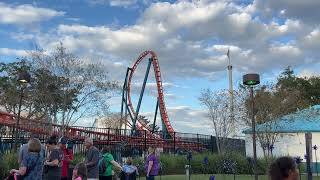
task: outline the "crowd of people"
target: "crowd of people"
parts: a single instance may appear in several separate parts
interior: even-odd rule
[[[68,149],[66,145],[69,141],[63,137],[59,139],[55,136],[51,136],[46,142],[44,147],[36,135],[31,135],[27,144],[22,145],[19,151],[18,157],[19,169],[13,169],[10,171],[12,179],[37,180],[66,180],[71,179],[68,172],[70,162],[73,158],[72,149]],[[111,153],[111,147],[109,146],[104,147],[101,151],[93,145],[93,140],[87,137],[83,143],[87,150],[85,160],[74,167],[72,175],[72,180],[113,180],[114,169],[120,172],[120,180],[135,180],[137,175],[139,174],[137,167],[133,165],[132,158],[128,157],[126,163],[122,166],[117,162],[114,159]],[[295,160],[290,157],[280,157],[271,164],[269,170],[269,176],[271,180],[299,180],[299,172]],[[149,147],[145,163],[146,180],[154,180],[158,174],[160,168],[158,155],[156,153],[156,149],[152,147]]]
[[[51,136],[46,142],[44,147],[35,133],[30,138],[27,144],[22,145],[19,150],[18,157],[19,169],[14,169],[10,170],[10,178],[16,180],[20,179],[29,180],[66,180],[71,179],[70,175],[68,174],[69,170],[69,165],[73,158],[73,154],[72,149],[67,148],[68,139],[63,137],[59,139],[57,136]],[[110,146],[105,146],[101,151],[93,145],[93,140],[90,138],[85,138],[84,145],[87,151],[86,152],[85,160],[75,166],[72,173],[72,180],[112,180],[115,170],[121,172],[119,178],[122,180],[135,180],[139,173],[137,167],[133,165],[132,157],[127,158],[126,163],[122,166],[114,160]],[[154,177],[158,174],[160,166],[159,165],[159,158],[155,153],[155,148],[150,147],[148,156],[146,160],[145,170],[147,175],[146,180],[154,180]]]

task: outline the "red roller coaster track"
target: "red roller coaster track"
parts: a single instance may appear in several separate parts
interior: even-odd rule
[[[173,127],[171,125],[166,108],[165,104],[163,88],[162,83],[160,68],[157,56],[156,56],[155,52],[151,51],[152,50],[147,50],[140,54],[140,55],[134,64],[129,75],[128,86],[128,104],[131,110],[132,114],[136,114],[134,108],[132,104],[131,95],[131,83],[133,76],[134,73],[141,61],[145,59],[146,56],[151,55],[152,61],[152,63],[154,70],[156,81],[158,93],[159,103],[159,107],[162,119],[166,129],[169,134],[173,137],[174,131]],[[140,122],[137,122],[137,125],[138,129],[143,129],[142,127],[150,132],[151,130],[145,125]]]
[[[66,132],[65,136],[73,140],[78,140],[83,141],[85,137],[90,137],[94,139],[96,143],[101,144],[118,144],[126,141],[129,145],[137,147],[144,147],[144,149],[149,146],[154,146],[166,148],[179,148],[189,150],[198,150],[203,148],[202,144],[186,139],[184,140],[179,137],[172,140],[168,140],[157,138],[162,136],[160,135],[156,136],[144,130],[144,134],[140,136],[131,136],[125,133],[125,131],[120,131],[116,129],[105,128],[71,127],[65,127]],[[19,131],[36,133],[40,135],[50,136],[52,134],[59,134],[59,132],[62,132],[62,126],[58,124],[51,123],[47,123],[42,121],[36,120],[31,119],[21,118],[21,122],[18,127]],[[17,116],[4,112],[0,112],[0,127],[3,126],[9,128],[15,128]],[[5,136],[11,138],[11,134],[10,136]]]

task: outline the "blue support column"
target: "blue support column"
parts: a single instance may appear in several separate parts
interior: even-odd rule
[[[153,125],[152,129],[152,133],[154,133],[155,128],[156,124],[157,113],[159,108],[159,98],[157,98],[157,101],[155,113]]]
[[[168,132],[165,124],[163,120],[163,117],[162,120],[162,126],[163,138],[166,139],[171,139]]]
[[[131,120],[131,123],[133,119],[129,109],[128,106],[128,90],[126,90],[125,93],[125,99],[124,99],[126,107],[125,110],[125,120],[127,121],[127,116],[129,112]],[[127,127],[127,122],[124,122],[126,123],[125,126],[125,133],[126,135]]]
[[[124,96],[127,96],[127,85],[128,81],[127,83],[128,77],[128,73],[129,75],[130,68],[127,68],[127,70],[125,80],[123,85],[122,94],[121,110],[121,120],[123,117],[123,111],[125,107],[126,111],[127,109],[128,108],[123,106],[125,105],[124,104],[128,102],[124,100],[126,99],[124,98],[128,98]]]
[[[140,94],[139,100],[138,103],[136,110],[135,116],[132,126],[132,132],[130,133],[135,134],[136,128],[136,122],[138,118],[140,108],[144,92],[148,77],[152,61],[152,58],[150,58],[149,61],[146,71],[146,73],[142,87]]]

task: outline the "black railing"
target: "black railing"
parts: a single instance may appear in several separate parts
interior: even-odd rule
[[[86,149],[83,146],[84,137],[89,137],[93,139],[95,146],[101,148],[107,145],[111,145],[126,153],[140,152],[146,151],[149,146],[154,146],[162,148],[165,153],[170,153],[174,154],[188,152],[186,151],[208,152],[217,153],[216,142],[216,137],[208,135],[176,132],[174,133],[173,137],[169,137],[162,133],[161,131],[152,133],[142,130],[136,130],[137,133],[133,135],[130,129],[95,128],[91,127],[74,126],[72,127],[67,127],[65,135],[69,137],[70,141],[73,145],[74,152],[82,152]],[[17,140],[19,145],[20,144],[26,143],[30,135],[30,129],[36,129],[39,135],[39,139],[44,143],[48,136],[54,134],[60,135],[62,131],[61,126],[49,126],[39,125],[35,127],[34,123],[31,124],[23,124],[21,126]],[[0,151],[6,151],[11,150],[12,144],[14,143],[14,139],[12,139],[13,127],[7,126],[0,126]],[[245,144],[244,139],[235,139],[227,138],[225,141],[226,150],[231,151],[236,151],[242,154],[245,154]]]

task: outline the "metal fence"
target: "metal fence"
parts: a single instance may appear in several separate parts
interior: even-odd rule
[[[134,134],[130,129],[122,129],[100,128],[88,127],[74,126],[72,127],[66,127],[65,134],[69,139],[73,149],[74,153],[80,153],[86,151],[83,142],[85,137],[91,137],[94,141],[94,145],[101,148],[107,145],[111,145],[115,151],[120,152],[124,155],[132,156],[144,152],[151,146],[157,147],[163,150],[163,153],[178,154],[190,151],[199,152],[207,152],[216,153],[217,151],[216,144],[217,138],[214,136],[199,134],[185,133],[175,132],[171,138],[159,131],[152,134],[150,132],[137,130]],[[61,135],[62,130],[60,126],[39,125],[35,127],[34,123],[30,124],[24,124],[20,127],[17,140],[17,144],[26,143],[30,135],[30,128],[36,129],[39,135],[39,139],[44,143],[49,136],[53,134]],[[14,137],[13,139],[14,130],[13,126],[0,126],[0,151],[2,152],[11,150],[14,143]],[[245,143],[243,139],[237,139],[227,138],[225,141],[225,148],[229,151],[235,151],[242,154],[245,154]]]

